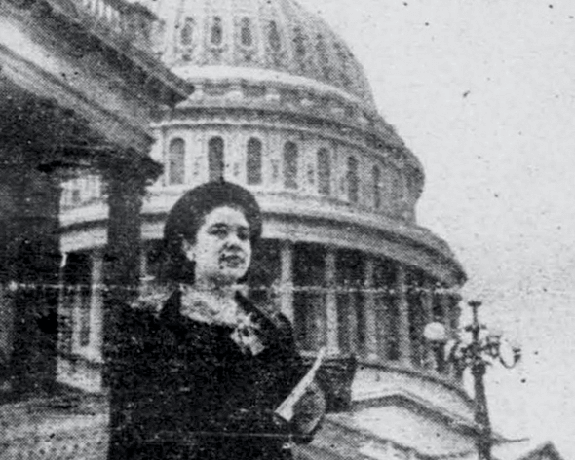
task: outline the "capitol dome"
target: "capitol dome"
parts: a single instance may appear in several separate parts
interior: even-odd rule
[[[163,60],[177,75],[195,83],[203,77],[257,80],[278,80],[300,86],[321,87],[362,103],[373,110],[375,106],[362,66],[353,55],[346,44],[319,18],[309,13],[293,0],[204,0],[200,1],[178,0],[148,0],[149,7],[159,19],[156,32],[155,51],[161,54]]]
[[[422,165],[390,124],[377,111],[361,65],[351,54],[345,43],[321,20],[307,12],[293,0],[145,0],[155,20],[152,30],[152,49],[167,68],[194,86],[194,92],[174,106],[156,105],[148,124],[155,141],[148,156],[163,167],[163,175],[148,188],[141,210],[141,258],[142,292],[156,291],[162,268],[157,253],[161,253],[163,229],[169,209],[186,190],[207,182],[224,180],[244,186],[255,195],[263,214],[262,240],[255,250],[246,287],[252,300],[277,306],[292,322],[299,351],[313,355],[325,346],[330,358],[338,362],[354,355],[364,366],[355,378],[350,398],[363,403],[394,390],[425,394],[434,401],[437,386],[452,381],[449,369],[434,369],[434,356],[423,336],[424,325],[433,319],[441,322],[452,333],[458,322],[458,289],[467,276],[446,242],[418,224],[415,210],[425,182]],[[62,197],[61,248],[68,256],[63,281],[72,286],[90,278],[100,279],[107,242],[105,229],[106,205],[99,177],[84,177],[65,184]],[[91,364],[102,358],[102,324],[91,320],[102,307],[102,293],[95,291],[90,300],[73,298],[62,304],[62,315],[75,316],[65,308],[84,303],[77,316],[84,318],[85,343],[71,346]],[[93,365],[62,371],[64,381],[92,381]],[[459,382],[451,382],[443,393],[459,399]],[[461,403],[461,413],[468,416],[466,402]]]

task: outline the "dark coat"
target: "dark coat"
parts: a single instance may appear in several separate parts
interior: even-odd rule
[[[108,460],[214,459],[269,459],[290,458],[285,443],[294,433],[292,427],[277,424],[273,417],[273,410],[278,407],[305,373],[305,369],[296,351],[290,325],[283,315],[264,313],[238,294],[237,299],[243,309],[250,313],[260,328],[265,350],[255,356],[243,353],[231,337],[233,330],[230,326],[202,323],[180,315],[180,295],[177,291],[170,297],[158,317],[125,307],[122,316],[116,357],[112,360],[111,399],[111,439]]]

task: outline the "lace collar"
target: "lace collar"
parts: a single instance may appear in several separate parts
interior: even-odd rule
[[[260,324],[256,320],[253,312],[247,312],[243,307],[243,302],[239,302],[239,296],[224,302],[219,303],[211,296],[202,295],[202,293],[183,286],[180,290],[179,314],[195,321],[209,324],[230,326],[234,331],[229,335],[239,347],[244,354],[250,354],[254,356],[262,352],[265,348]]]

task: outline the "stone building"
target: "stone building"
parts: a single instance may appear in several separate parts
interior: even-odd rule
[[[250,275],[251,297],[277,301],[296,329],[301,350],[312,352],[325,345],[331,355],[355,354],[370,363],[384,363],[421,370],[430,364],[422,338],[422,327],[431,320],[441,318],[450,329],[457,324],[457,296],[453,294],[466,276],[445,242],[415,222],[415,205],[423,188],[424,174],[421,164],[390,125],[378,114],[361,66],[343,41],[323,22],[292,1],[216,2],[154,0],[148,4],[155,17],[154,52],[175,75],[195,86],[194,94],[173,108],[155,109],[151,126],[157,140],[149,155],[164,166],[164,175],[148,189],[142,211],[142,278],[153,279],[156,273],[155,258],[167,211],[182,192],[205,181],[223,179],[245,185],[255,194],[264,211],[264,241]],[[106,207],[98,174],[64,183],[61,219],[61,249],[68,257],[61,276],[67,287],[62,314],[72,316],[75,326],[71,345],[73,354],[97,362],[101,348],[100,293],[96,290],[74,290],[75,286],[99,286],[106,239]]]
[[[458,289],[466,280],[465,272],[443,240],[417,224],[415,206],[425,184],[421,163],[377,110],[362,68],[345,43],[322,21],[291,0],[77,0],[13,0],[0,3],[0,52],[4,90],[3,121],[19,133],[15,142],[3,144],[3,161],[15,163],[19,174],[5,173],[10,192],[2,205],[4,242],[11,260],[25,260],[26,250],[41,255],[27,272],[22,262],[4,265],[0,336],[12,377],[3,386],[9,405],[42,388],[49,401],[62,388],[79,390],[81,407],[94,400],[97,416],[70,415],[69,427],[87,435],[76,458],[96,458],[105,439],[105,348],[113,341],[114,315],[107,302],[115,297],[134,299],[154,291],[163,225],[171,205],[186,190],[205,181],[225,179],[245,186],[254,193],[264,212],[263,243],[255,256],[247,287],[253,299],[276,303],[292,321],[301,352],[311,357],[324,345],[334,368],[355,356],[358,366],[343,403],[333,406],[316,441],[299,449],[300,458],[345,458],[400,459],[463,458],[475,450],[474,406],[453,369],[439,366],[423,336],[424,325],[440,319],[451,333],[458,325]],[[37,428],[15,430],[9,439],[38,439],[58,452],[67,447],[65,430],[52,437]],[[22,106],[38,118],[38,124],[22,122]]]

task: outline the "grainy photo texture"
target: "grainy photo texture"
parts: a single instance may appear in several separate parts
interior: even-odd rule
[[[331,5],[325,0],[1,0],[0,9],[0,459],[147,460],[343,460],[470,460],[563,459],[551,441],[536,445],[500,429],[490,418],[486,371],[492,367],[515,368],[522,354],[520,345],[482,324],[489,311],[462,290],[471,277],[443,235],[421,223],[415,211],[427,181],[416,135],[412,147],[383,113],[379,95],[384,83],[368,77],[375,55],[362,59],[323,14]],[[386,47],[372,27],[379,20],[421,22],[421,28],[435,26],[418,3],[364,0],[339,17],[337,25],[364,35],[377,54]],[[414,43],[397,28],[387,28],[398,54],[412,57]],[[421,100],[421,121],[436,113]],[[462,88],[461,100],[474,97],[473,89]],[[433,188],[443,179],[431,174]],[[444,32],[435,28],[430,43]]]

